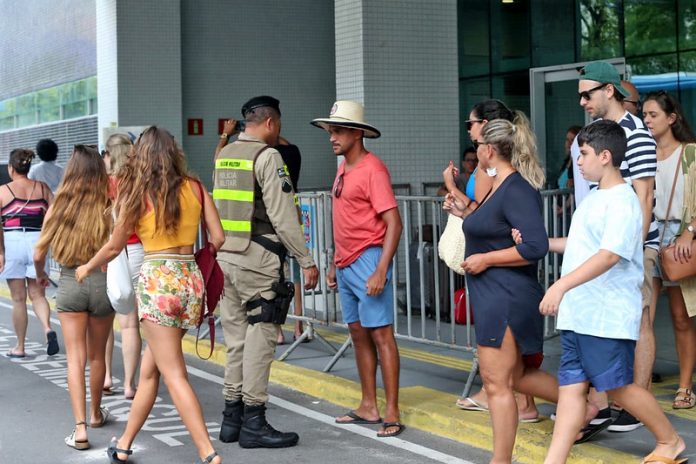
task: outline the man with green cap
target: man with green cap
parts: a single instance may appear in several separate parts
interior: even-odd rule
[[[579,103],[592,119],[608,119],[617,122],[623,129],[626,135],[627,147],[625,158],[620,167],[623,178],[635,191],[639,199],[643,215],[644,262],[644,280],[642,288],[642,302],[643,312],[640,331],[640,337],[636,344],[634,370],[634,382],[644,388],[648,388],[655,356],[655,342],[652,324],[654,314],[650,314],[650,305],[652,298],[652,274],[657,261],[659,236],[657,225],[653,214],[654,200],[654,185],[657,166],[656,145],[654,140],[641,119],[626,111],[623,105],[624,99],[632,94],[621,84],[621,77],[615,67],[608,62],[599,61],[586,64],[580,71],[578,90]],[[612,422],[607,396],[592,389],[589,398],[600,410],[600,414],[583,429],[583,436],[577,442],[585,442],[605,428],[615,432],[626,432],[641,427],[641,423],[626,411],[622,411],[617,419]],[[582,176],[578,169],[577,162],[580,152],[576,139],[571,148],[576,189],[576,205],[584,199],[582,188]],[[586,185],[589,190],[597,187],[591,183]]]
[[[279,152],[271,147],[277,145],[281,126],[279,100],[268,96],[254,97],[244,104],[241,111],[247,125],[237,140],[220,150],[215,160],[213,197],[219,212],[226,239],[217,257],[225,276],[225,293],[221,303],[221,319],[227,350],[224,387],[225,407],[219,439],[226,443],[238,441],[242,448],[282,448],[296,445],[300,437],[294,432],[285,433],[277,431],[266,421],[265,414],[270,369],[276,345],[277,329],[284,321],[294,288],[292,283],[285,281],[286,269],[285,256],[288,251],[296,258],[303,271],[306,290],[315,288],[318,278],[318,270],[306,246],[299,213],[288,171]]]

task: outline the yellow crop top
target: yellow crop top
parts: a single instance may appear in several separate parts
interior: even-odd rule
[[[196,239],[200,220],[202,207],[200,202],[193,191],[193,187],[198,188],[193,181],[186,180],[181,187],[179,195],[180,207],[180,219],[178,228],[175,234],[170,234],[163,230],[156,233],[155,228],[155,218],[154,209],[150,210],[140,219],[136,225],[136,232],[142,243],[145,252],[150,252],[189,245],[193,245]]]

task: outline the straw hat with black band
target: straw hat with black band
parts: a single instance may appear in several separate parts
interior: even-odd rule
[[[379,130],[374,127],[364,122],[364,110],[363,105],[357,102],[348,100],[340,100],[335,102],[331,109],[329,118],[321,118],[315,119],[310,123],[317,127],[327,130],[329,126],[338,126],[362,130],[365,138],[379,138],[381,134]]]

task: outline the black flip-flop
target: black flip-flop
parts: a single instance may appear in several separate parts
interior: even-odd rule
[[[395,422],[382,422],[382,428],[384,429],[384,433],[377,432],[377,438],[383,438],[394,437],[399,435],[405,430],[406,426],[401,423],[397,421]],[[390,433],[386,432],[387,428],[397,427],[397,430]]]
[[[379,424],[382,422],[382,418],[380,418],[373,420],[366,419],[360,416],[354,411],[350,411],[339,417],[349,417],[352,420],[346,421],[339,421],[339,418],[335,418],[335,422],[339,424],[362,424],[366,425]]]
[[[55,331],[52,330],[47,333],[47,355],[52,356],[59,352],[59,347],[57,339],[57,335]]]
[[[607,428],[613,423],[613,419],[608,419],[598,424],[589,424],[581,429],[582,436],[573,443],[578,444],[584,443],[592,439],[598,434]]]
[[[26,357],[26,354],[12,353],[14,352],[10,351],[6,353],[6,356],[9,358],[22,358]]]

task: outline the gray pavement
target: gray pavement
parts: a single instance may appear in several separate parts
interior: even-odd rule
[[[30,317],[26,359],[0,358],[0,463],[39,463],[108,462],[105,449],[111,437],[119,434],[124,429],[130,404],[118,391],[119,379],[115,379],[117,394],[104,398],[102,404],[110,409],[113,418],[104,428],[88,430],[92,449],[85,451],[75,451],[64,444],[63,439],[74,427],[67,390],[64,349],[59,331],[61,353],[52,357],[46,356],[40,327],[36,318]],[[486,461],[486,452],[409,428],[400,438],[376,439],[376,427],[336,426],[332,418],[343,410],[328,402],[309,397],[272,384],[268,416],[272,424],[282,430],[296,430],[301,436],[298,447],[280,450],[243,450],[236,444],[223,444],[216,440],[213,444],[226,462],[271,463],[325,463],[342,461],[347,464],[368,462],[410,464],[436,462],[459,464],[481,463]],[[183,463],[196,461],[195,450],[163,384],[157,402],[150,418],[136,440],[132,462],[140,464],[153,463]],[[222,370],[220,366],[188,356],[190,378],[202,404],[211,437],[216,438],[220,423]],[[8,299],[0,298],[0,353],[6,352],[15,344]],[[121,356],[117,345],[114,355],[114,373],[122,372]]]

